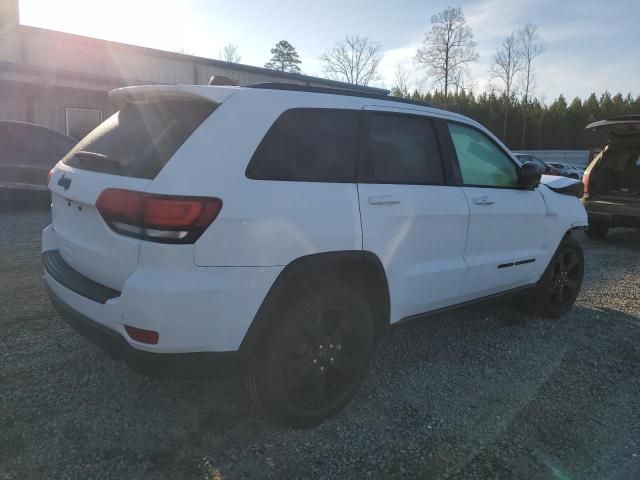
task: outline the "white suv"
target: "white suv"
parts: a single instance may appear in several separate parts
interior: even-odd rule
[[[535,163],[521,165],[492,134],[471,119],[421,104],[380,96],[278,84],[261,84],[248,87],[146,86],[119,89],[110,93],[121,109],[87,136],[52,170],[48,184],[52,194],[52,223],[43,232],[44,279],[53,300],[69,323],[141,372],[206,376],[222,363],[224,370],[242,364],[251,396],[278,420],[294,426],[311,426],[343,409],[365,376],[375,345],[390,324],[495,295],[526,290],[543,315],[556,318],[572,307],[583,277],[583,254],[570,232],[587,225],[586,212],[573,193],[574,180],[542,177]]]

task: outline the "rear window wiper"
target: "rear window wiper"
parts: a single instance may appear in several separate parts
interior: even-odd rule
[[[77,151],[73,156],[81,160],[85,159],[86,160],[97,160],[110,163],[114,163],[120,165],[122,164],[119,161],[110,159],[107,155],[101,154],[96,152],[84,151]]]

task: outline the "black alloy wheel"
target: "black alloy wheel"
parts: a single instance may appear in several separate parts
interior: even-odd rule
[[[571,309],[580,291],[584,273],[584,256],[580,244],[573,237],[566,237],[561,243],[549,264],[538,288],[536,302],[543,315],[550,318],[558,318]]]
[[[321,284],[308,290],[285,311],[253,362],[247,383],[252,385],[249,393],[275,418],[281,422],[294,427],[312,426],[337,413],[347,404],[357,390],[367,372],[369,361],[373,352],[374,338],[372,315],[368,306],[361,296],[346,286],[332,284]]]
[[[318,311],[315,316],[300,324],[292,333],[292,342],[283,359],[283,373],[286,392],[291,401],[300,408],[313,410],[326,408],[345,394],[359,370],[359,360],[367,348],[366,336],[359,325],[349,316],[349,312],[330,307]]]

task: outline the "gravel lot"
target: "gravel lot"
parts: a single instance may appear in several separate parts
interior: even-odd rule
[[[629,230],[614,231],[605,242],[590,241],[580,233],[587,259],[586,281],[574,311],[559,321],[543,321],[514,314],[509,301],[498,301],[394,328],[377,353],[372,370],[359,394],[343,414],[310,431],[287,430],[269,421],[249,403],[238,378],[214,382],[171,381],[142,378],[74,333],[56,316],[41,285],[39,255],[40,230],[50,221],[47,211],[0,212],[0,479],[87,478],[266,478],[591,479],[640,479],[640,233]]]

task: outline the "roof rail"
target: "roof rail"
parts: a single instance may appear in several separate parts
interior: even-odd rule
[[[311,86],[287,83],[266,82],[244,85],[243,87],[259,89],[294,91],[327,94],[356,97],[376,99],[381,100],[433,108],[431,104],[425,102],[385,95],[366,92],[357,90],[358,85],[353,85],[354,89],[350,90],[333,88]]]
[[[623,115],[611,117],[606,119],[608,121],[640,121],[640,114],[629,114],[627,115]]]

